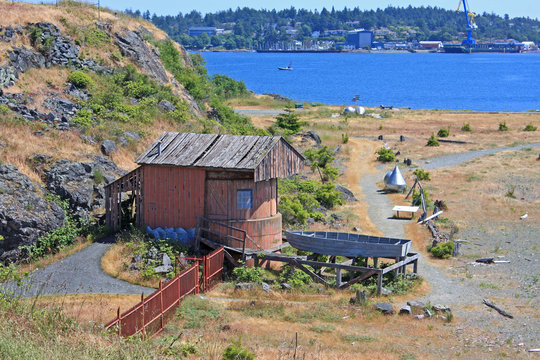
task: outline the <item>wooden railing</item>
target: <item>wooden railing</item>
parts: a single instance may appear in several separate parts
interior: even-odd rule
[[[128,337],[141,333],[143,338],[156,334],[163,330],[166,319],[180,304],[182,299],[191,294],[197,294],[201,291],[199,275],[199,268],[200,262],[198,258],[193,258],[194,262],[192,266],[182,271],[171,280],[164,284],[160,281],[158,290],[146,298],[142,293],[140,302],[124,313],[120,313],[120,308],[118,308],[116,318],[110,322],[104,328],[115,331],[120,336]],[[203,266],[203,282],[202,291],[208,291],[220,281],[223,274],[224,248],[222,247],[201,259]]]

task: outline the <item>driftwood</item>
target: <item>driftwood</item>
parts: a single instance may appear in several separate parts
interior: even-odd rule
[[[485,299],[483,299],[483,303],[487,306],[494,309],[503,316],[513,319],[513,315],[512,315],[501,309],[489,301]]]
[[[490,264],[494,262],[494,258],[492,257],[490,258],[480,258],[475,260],[476,262],[481,263]]]

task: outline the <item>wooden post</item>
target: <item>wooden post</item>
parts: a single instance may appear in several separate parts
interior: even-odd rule
[[[161,321],[161,325],[160,332],[164,327],[164,317],[163,308],[164,310],[163,301],[163,296],[162,285],[162,281],[161,278],[159,284],[160,302],[160,311]]]
[[[413,264],[413,272],[416,274],[418,274],[418,259],[414,261]]]
[[[373,260],[374,264],[374,268],[378,268],[378,257],[374,257]]]
[[[341,269],[336,269],[336,284],[339,288],[342,284],[342,274]]]
[[[118,330],[117,333],[119,337],[121,333],[121,323],[120,319],[121,321],[121,316],[120,307],[118,307],[117,312],[117,326]]]
[[[383,273],[381,272],[378,273],[377,286],[377,295],[381,295],[383,283]]]

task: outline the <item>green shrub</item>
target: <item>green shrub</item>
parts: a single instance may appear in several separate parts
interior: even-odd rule
[[[469,123],[464,123],[462,127],[461,128],[462,131],[470,132],[472,131],[471,127]]]
[[[233,269],[233,275],[236,281],[243,282],[250,282],[261,283],[263,280],[264,270],[259,267],[248,267],[243,265]]]
[[[3,104],[0,104],[0,115],[4,115],[8,114],[10,110],[8,106]]]
[[[412,202],[413,206],[422,204],[421,203],[421,192],[415,189],[414,188],[412,195]],[[433,205],[428,191],[426,190],[424,190],[424,198],[426,205],[426,207],[429,207]]]
[[[537,129],[538,128],[531,123],[529,123],[529,125],[528,123],[524,129],[524,131],[536,131]]]
[[[72,124],[86,130],[94,125],[94,123],[92,119],[92,112],[88,109],[83,108],[78,111],[76,115],[71,121]]]
[[[430,174],[429,172],[424,170],[425,169],[416,169],[413,173],[417,178],[419,180],[426,181],[430,181]]]
[[[313,283],[313,279],[306,273],[296,268],[293,268],[289,265],[285,265],[280,272],[278,276],[278,281],[281,283],[287,283],[294,288],[302,288],[309,284]],[[310,266],[306,265],[307,268],[313,271],[314,270]]]
[[[93,81],[89,75],[83,72],[79,71],[76,71],[71,73],[68,77],[68,81],[78,88],[87,88],[93,85]]]
[[[435,246],[430,248],[429,250],[432,254],[434,256],[440,258],[447,259],[451,257],[453,253],[454,249],[454,242],[452,241],[449,241],[445,242],[441,242]]]
[[[498,130],[501,131],[508,131],[509,129],[506,123],[507,122],[501,122],[500,121]]]
[[[427,146],[435,147],[440,145],[439,142],[436,137],[435,137],[433,133],[427,143]]]
[[[280,114],[276,117],[276,121],[275,125],[280,128],[286,131],[286,133],[291,135],[296,133],[301,130],[302,127],[305,123],[301,121],[298,116],[292,109],[286,108],[284,113]]]
[[[236,97],[240,97],[249,95],[244,82],[235,80],[225,75],[215,74],[212,78],[212,83],[214,90],[216,94],[224,99],[228,99]]]
[[[103,174],[100,169],[95,169],[93,173],[94,182],[97,184],[100,184],[105,182],[105,178]]]
[[[335,167],[327,164],[322,170],[323,180],[324,181],[333,181],[337,179],[339,175],[338,169]]]
[[[383,162],[393,162],[396,160],[394,152],[390,149],[382,148],[377,151],[378,156],[377,159],[377,160]]]
[[[349,142],[349,135],[347,134],[342,134],[342,143],[345,144]]]
[[[223,354],[223,360],[251,360],[255,359],[255,355],[247,349],[242,347],[240,340],[236,341],[232,340],[232,344],[228,346],[225,350]]]
[[[441,137],[448,137],[449,135],[449,128],[441,128],[438,132],[438,136]]]
[[[305,225],[307,217],[309,216],[309,212],[307,211],[299,200],[299,199],[292,196],[285,195],[280,197],[279,204],[279,210],[282,216],[283,222],[285,224],[296,224]]]
[[[333,151],[328,148],[326,145],[318,149],[308,149],[304,152],[304,156],[311,162],[311,168],[314,172],[318,168],[323,168],[330,164],[334,161],[335,157]]]
[[[335,189],[335,185],[332,183],[327,183],[320,186],[316,191],[315,195],[317,200],[323,205],[329,209],[331,209],[338,205],[343,205],[344,203],[343,195]]]

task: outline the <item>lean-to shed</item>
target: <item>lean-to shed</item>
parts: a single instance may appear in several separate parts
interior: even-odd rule
[[[264,249],[268,249],[281,243],[282,220],[278,209],[277,178],[299,173],[304,167],[304,157],[282,137],[202,134],[165,132],[144,152],[136,160],[138,168],[106,186],[106,223],[115,231],[122,226],[122,194],[129,192],[134,205],[135,222],[138,226],[191,228],[196,226],[198,216],[218,221],[246,231],[251,240]]]

